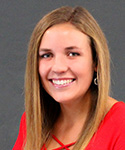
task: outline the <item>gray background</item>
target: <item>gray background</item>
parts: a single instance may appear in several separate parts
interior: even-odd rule
[[[0,5],[0,150],[10,150],[13,146],[17,137],[18,133],[20,118],[24,110],[24,93],[23,89],[24,83],[24,78],[26,58],[27,48],[28,42],[33,29],[42,16],[54,9],[61,6],[66,5],[74,6],[79,5],[87,8],[99,23],[107,38],[112,60],[111,66],[112,70],[112,96],[119,100],[125,101],[125,97],[124,93],[125,89],[125,81],[124,77],[125,71],[125,39],[124,33],[125,31],[125,0],[44,0],[1,0]]]

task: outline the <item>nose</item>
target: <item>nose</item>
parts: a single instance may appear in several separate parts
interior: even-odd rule
[[[63,57],[55,57],[53,61],[52,67],[52,71],[55,73],[60,74],[66,72],[68,69],[68,65],[66,59]]]

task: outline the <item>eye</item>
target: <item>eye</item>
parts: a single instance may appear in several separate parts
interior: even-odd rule
[[[71,52],[67,55],[72,57],[76,56],[79,56],[80,54],[76,52]]]
[[[53,54],[49,53],[44,54],[40,55],[41,58],[48,58],[53,57]]]

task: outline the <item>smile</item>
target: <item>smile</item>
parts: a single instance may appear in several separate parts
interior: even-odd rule
[[[67,86],[71,84],[75,79],[52,79],[51,81],[53,85],[58,86]]]

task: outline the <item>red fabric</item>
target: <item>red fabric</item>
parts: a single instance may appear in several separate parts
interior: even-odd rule
[[[107,114],[104,119],[101,123],[99,128],[97,132],[94,135],[87,147],[86,150],[125,150],[125,103],[123,102],[119,102],[115,104],[114,105]],[[19,134],[16,142],[12,150],[23,150],[23,146],[25,142],[26,134],[26,124],[25,113],[24,113],[21,119],[20,127],[19,132]],[[41,150],[47,150],[44,145]],[[65,146],[64,144],[60,146]]]
[[[53,149],[51,150],[60,150],[64,149],[67,150],[71,150],[67,147],[69,147],[75,144],[77,142],[75,142],[65,145],[58,139],[53,135],[52,134],[52,138],[56,141],[61,145],[61,147]],[[47,150],[46,145],[44,144],[41,150]]]
[[[69,144],[65,145],[58,139],[57,140],[57,136],[56,138],[53,134],[52,137],[52,138],[58,142],[61,146],[62,147],[60,147],[52,150],[62,150],[60,149],[71,150],[67,147],[69,147],[75,144],[77,142],[73,142]]]
[[[86,150],[125,150],[125,103],[121,102],[119,102],[115,104],[114,105],[107,114],[104,119],[101,123],[101,124],[98,130],[91,140]]]
[[[26,135],[26,114],[24,113],[21,118],[20,126],[19,131],[19,133],[15,144],[12,150],[24,150],[23,147],[25,143]]]

